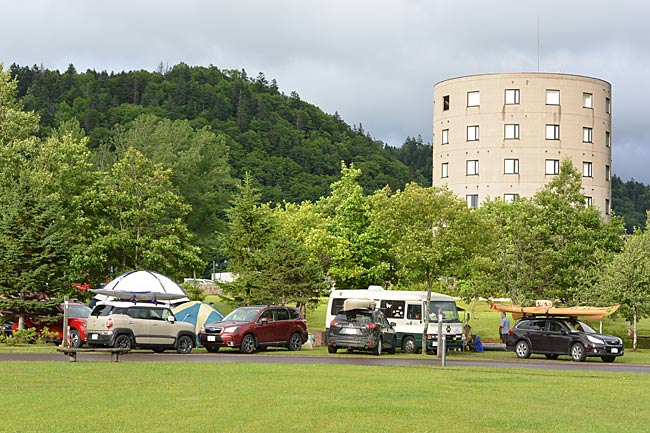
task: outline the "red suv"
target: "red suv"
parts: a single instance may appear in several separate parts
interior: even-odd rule
[[[205,346],[207,352],[216,352],[222,347],[239,348],[240,352],[248,354],[253,353],[256,349],[263,350],[269,346],[281,346],[293,351],[300,350],[308,338],[307,329],[307,322],[297,309],[281,306],[252,306],[248,307],[239,307],[218,322],[208,323],[201,327],[199,335],[199,343]]]
[[[87,305],[79,302],[68,302],[68,325],[70,329],[70,345],[73,347],[80,347],[86,340],[86,335],[87,319],[91,310]],[[63,315],[64,303],[57,308],[57,319],[54,320],[50,317],[31,317],[25,314],[24,323],[24,328],[35,328],[40,333],[46,326],[50,332],[55,332],[57,335],[53,342],[58,345],[63,340]],[[16,318],[12,327],[12,331],[15,332],[18,326],[18,321]]]

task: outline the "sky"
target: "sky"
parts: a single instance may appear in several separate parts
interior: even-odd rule
[[[251,78],[263,72],[268,80],[275,79],[283,93],[297,92],[301,98],[331,114],[337,112],[348,125],[361,125],[372,137],[397,148],[410,136],[432,142],[433,84],[463,75],[504,72],[547,72],[586,75],[612,83],[612,172],[624,179],[650,184],[650,114],[644,101],[650,100],[650,26],[648,22],[650,3],[639,0],[508,1],[492,0],[288,0],[1,0],[0,25],[0,60],[6,70],[13,62],[22,66],[40,65],[63,72],[72,63],[78,72],[89,70],[116,72],[142,69],[154,72],[161,63],[170,67],[181,62],[194,66],[216,66],[221,69],[244,69]]]

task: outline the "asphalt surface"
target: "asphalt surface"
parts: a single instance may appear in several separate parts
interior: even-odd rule
[[[406,358],[392,357],[388,354],[378,357],[372,355],[350,354],[345,353],[325,356],[311,356],[272,354],[258,354],[246,355],[235,353],[220,353],[212,354],[199,350],[190,354],[182,355],[171,352],[159,354],[146,351],[135,351],[118,357],[120,362],[182,362],[205,363],[256,363],[279,364],[343,364],[367,366],[428,366],[440,368],[441,360],[434,356]],[[472,367],[516,369],[576,370],[581,371],[639,373],[650,373],[650,365],[641,364],[605,363],[596,358],[580,363],[573,362],[567,359],[554,360],[538,359],[503,361],[473,359],[469,360],[460,360],[449,356],[446,360],[446,367]],[[61,353],[30,353],[8,354],[0,354],[0,361],[43,361],[68,362],[68,357]],[[110,361],[110,354],[86,353],[78,353],[77,362],[85,362],[96,361],[106,362]]]

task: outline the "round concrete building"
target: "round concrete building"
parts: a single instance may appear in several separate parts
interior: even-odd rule
[[[433,186],[445,186],[467,200],[468,206],[476,207],[487,198],[501,197],[508,202],[520,196],[530,197],[559,172],[560,161],[569,157],[577,169],[582,172],[582,192],[586,198],[586,204],[594,206],[605,215],[609,215],[611,203],[611,84],[602,80],[583,76],[548,73],[501,73],[467,76],[438,82],[434,87]]]

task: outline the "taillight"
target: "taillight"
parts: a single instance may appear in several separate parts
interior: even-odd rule
[[[370,329],[373,329],[377,327],[377,324],[371,323],[373,324],[367,324],[366,327]]]
[[[509,329],[508,332],[509,335],[513,334],[513,329]]]
[[[113,324],[113,321],[111,317],[109,317],[106,321],[106,326],[108,329],[112,328]]]
[[[333,321],[330,323],[330,327],[334,327],[339,325],[339,323],[335,321]]]

